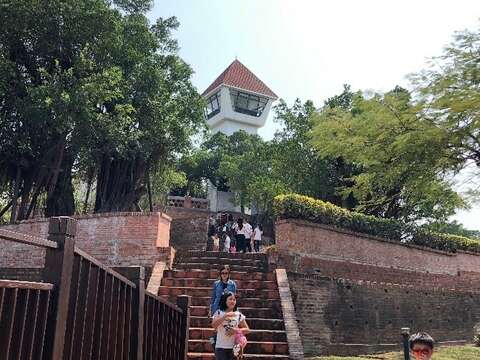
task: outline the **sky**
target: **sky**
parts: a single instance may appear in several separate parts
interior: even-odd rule
[[[320,107],[326,99],[341,92],[344,84],[350,84],[353,90],[389,91],[397,85],[410,88],[406,75],[419,71],[427,66],[428,59],[441,54],[443,48],[450,42],[455,31],[466,29],[478,29],[480,25],[480,0],[405,0],[401,1],[385,0],[338,0],[333,1],[303,0],[155,0],[155,5],[149,15],[151,21],[176,15],[181,27],[172,35],[179,40],[180,55],[195,71],[191,81],[202,93],[230,63],[237,58],[291,106],[297,97],[303,101],[310,100]],[[454,217],[468,228],[480,230],[480,203],[468,211],[461,211]],[[277,126],[271,113],[266,125],[258,133],[265,139],[271,139]]]

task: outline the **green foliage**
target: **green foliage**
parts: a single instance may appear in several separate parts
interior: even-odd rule
[[[476,230],[470,230],[465,228],[462,224],[455,221],[450,221],[452,222],[432,223],[423,226],[430,231],[440,233],[444,233],[461,236],[469,238],[478,239],[480,240],[480,231]]]
[[[279,218],[285,219],[289,218],[306,220],[318,223],[324,224],[394,240],[432,248],[452,252],[462,250],[476,252],[480,252],[480,241],[459,236],[447,234],[434,233],[423,228],[409,225],[397,220],[380,218],[345,209],[323,201],[296,194],[288,194],[275,197],[273,206],[275,215]]]
[[[231,155],[226,155],[220,163],[219,173],[226,178],[230,190],[234,192],[236,203],[241,206],[254,205],[260,212],[271,215],[271,206],[273,197],[288,190],[275,165],[275,155],[274,151],[276,148],[271,143],[258,140],[251,143],[249,149],[244,149],[244,152]]]
[[[0,6],[0,186],[12,187],[18,174],[21,205],[35,204],[41,195],[47,193],[47,215],[73,214],[74,210],[72,174],[97,181],[95,210],[100,211],[129,210],[138,209],[139,200],[145,193],[145,175],[159,163],[170,164],[191,146],[191,136],[204,126],[202,99],[190,82],[192,70],[177,54],[177,44],[171,33],[179,26],[176,18],[160,19],[154,24],[150,24],[145,14],[152,4],[151,0],[118,0],[114,1],[58,0],[43,2],[20,0],[3,2]],[[20,214],[20,218],[29,214]]]
[[[452,190],[452,185],[445,177],[445,162],[437,155],[442,152],[444,134],[430,124],[417,116],[419,108],[411,102],[410,93],[399,87],[384,95],[376,94],[368,98],[360,93],[354,95],[351,109],[326,106],[314,115],[315,125],[311,135],[313,144],[321,157],[339,156],[348,163],[355,164],[360,171],[351,176],[352,183],[347,186],[342,185],[338,191],[344,195],[351,193],[358,202],[356,209],[362,212],[377,216],[400,219],[409,222],[421,219],[437,219],[444,220],[454,213],[455,209],[466,206],[459,195]]]
[[[429,68],[417,74],[411,76],[414,85],[419,89],[417,95],[422,109],[421,116],[439,132],[442,150],[438,155],[450,169],[458,170],[467,165],[472,163],[480,167],[480,58],[477,53],[480,46],[480,27],[475,31],[463,31],[455,33],[452,43],[446,47],[443,54],[432,61]]]
[[[275,135],[273,142],[274,149],[272,163],[276,166],[276,170],[286,187],[295,192],[332,202],[347,207],[352,207],[355,202],[347,191],[341,196],[336,189],[340,187],[348,188],[349,178],[356,169],[346,163],[335,154],[324,158],[319,158],[314,146],[310,142],[310,134],[315,124],[314,116],[316,112],[314,104],[310,101],[303,103],[298,98],[290,108],[282,99],[275,109],[275,120],[283,127]],[[341,103],[345,105],[351,95],[347,93],[342,95],[340,100],[331,99],[331,107]]]

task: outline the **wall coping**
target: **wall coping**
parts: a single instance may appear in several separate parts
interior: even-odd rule
[[[187,212],[196,212],[206,214],[215,214],[215,212],[214,212],[209,209],[192,208],[180,207],[170,206],[166,206],[165,208],[168,213],[168,210],[177,210]]]
[[[462,250],[458,250],[454,253],[446,251],[413,244],[403,243],[399,241],[389,239],[377,236],[353,231],[329,225],[321,224],[305,220],[290,218],[275,221],[275,225],[280,224],[290,223],[294,223],[298,225],[320,228],[324,230],[330,231],[343,234],[348,235],[364,238],[376,241],[383,242],[425,251],[431,252],[448,256],[457,256],[457,254],[467,254],[475,256],[480,256],[480,254],[478,253]]]
[[[171,222],[172,218],[164,212],[157,212],[111,212],[90,214],[80,215],[76,215],[70,216],[76,220],[91,219],[98,218],[119,217],[150,216],[154,215],[158,215],[166,220]],[[24,224],[48,222],[50,218],[35,218],[33,219],[18,221],[13,224],[1,224],[0,227],[3,226]]]
[[[289,351],[290,359],[293,360],[300,360],[304,359],[304,352],[299,329],[298,327],[295,309],[291,294],[287,273],[285,269],[276,269],[275,271],[278,288],[283,316]]]
[[[419,286],[385,282],[381,282],[362,280],[356,280],[345,278],[328,277],[328,276],[313,274],[307,274],[290,271],[286,272],[289,277],[298,279],[300,278],[305,280],[322,281],[335,282],[339,284],[346,285],[365,286],[375,288],[392,288],[411,290],[409,289],[417,290],[421,289],[422,292],[429,293],[460,293],[472,295],[476,295],[480,294],[480,290],[476,291],[460,290],[441,287],[430,287],[427,289],[423,286]]]

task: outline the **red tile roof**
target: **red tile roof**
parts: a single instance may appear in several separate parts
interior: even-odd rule
[[[202,95],[205,95],[221,85],[225,85],[230,86],[264,95],[276,99],[278,98],[276,94],[256,76],[238,60],[234,60],[220,76],[204,91]]]

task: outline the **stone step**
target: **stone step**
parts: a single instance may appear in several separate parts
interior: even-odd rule
[[[243,358],[247,360],[251,359],[256,360],[254,359],[265,360],[288,360],[290,356],[286,355],[282,355],[262,354],[245,354]],[[190,352],[192,353],[188,353],[188,359],[191,360],[210,360],[215,359],[215,357],[213,353],[198,353]]]
[[[187,258],[181,257],[175,257],[175,264],[180,263],[196,263],[221,264],[219,269],[220,271],[221,266],[225,265],[234,266],[232,265],[247,266],[251,266],[264,267],[268,264],[263,260],[250,259],[242,258],[229,258],[207,257],[191,257]]]
[[[249,298],[243,296],[239,301],[239,306],[242,307],[273,308],[281,312],[281,304],[279,299],[262,299],[253,297]],[[210,295],[207,297],[192,297],[192,306],[210,306]],[[176,297],[172,296],[168,301],[176,301]]]
[[[158,295],[164,297],[174,297],[180,295],[189,295],[193,297],[206,297],[211,295],[212,291],[211,287],[174,287],[160,286],[159,289]],[[241,299],[245,297],[248,298],[255,297],[253,298],[270,299],[278,299],[279,295],[278,290],[260,289],[238,289],[237,292],[238,302],[239,306],[244,306]]]
[[[251,329],[264,330],[285,330],[284,323],[283,319],[274,319],[252,318],[247,318],[246,320],[248,324]],[[197,328],[206,328],[211,327],[211,319],[204,317],[190,316],[190,327]]]
[[[204,251],[190,250],[192,251],[181,251],[177,253],[176,257],[184,258],[195,257],[215,257],[223,259],[250,259],[266,261],[268,257],[263,253],[228,253],[224,252]]]
[[[244,351],[245,354],[273,354],[284,355],[288,354],[288,344],[285,342],[263,342],[249,341]],[[213,352],[213,348],[208,340],[189,340],[188,345],[188,352]],[[248,334],[247,337],[248,340]]]
[[[259,330],[251,329],[247,337],[248,340],[255,341],[280,342],[286,342],[286,332],[283,330]],[[189,339],[202,339],[207,340],[214,335],[215,332],[213,328],[189,328]]]
[[[282,319],[283,317],[282,312],[277,310],[279,309],[269,308],[245,307],[239,307],[239,311],[243,314],[248,318],[252,317],[255,318],[261,318]],[[190,312],[192,316],[201,316],[208,317],[209,306],[190,306]]]
[[[206,270],[214,270],[218,273],[221,267],[226,264],[216,262],[218,263],[204,263],[182,262],[175,264],[175,269],[179,269],[189,270],[193,269]],[[265,272],[268,270],[262,266],[239,265],[238,264],[230,266],[230,269],[234,271],[251,272]]]
[[[219,275],[219,270],[203,270],[199,269],[183,270],[177,270],[168,270],[164,271],[163,277],[172,278],[198,278],[207,279],[211,280],[218,279]],[[235,280],[239,279],[246,280],[274,281],[276,280],[274,272],[270,272],[266,273],[263,272],[259,273],[251,272],[231,271],[231,278]]]
[[[212,287],[215,279],[189,278],[167,278],[163,277],[161,285],[163,286],[180,287]],[[238,289],[246,288],[251,289],[267,289],[274,290],[278,289],[277,281],[269,281],[247,280],[235,280],[237,285]]]

